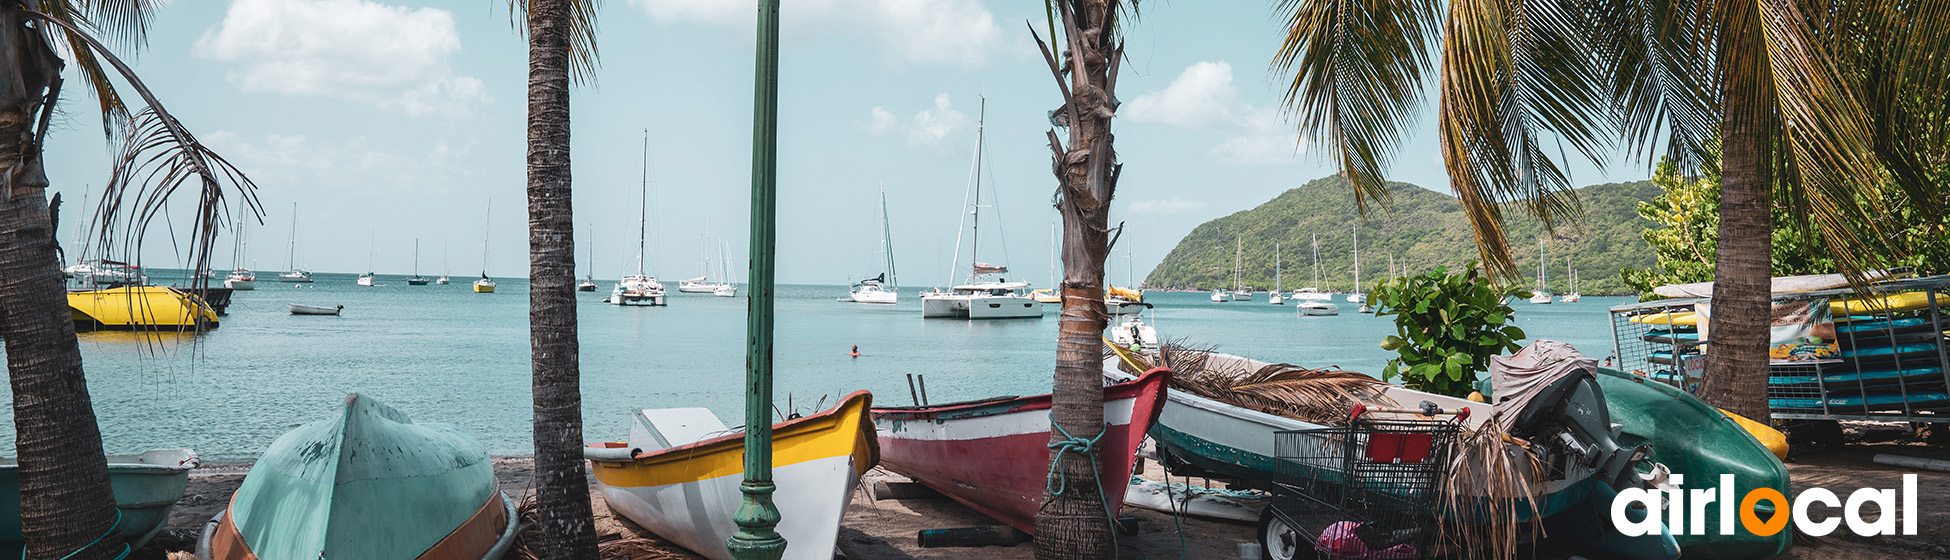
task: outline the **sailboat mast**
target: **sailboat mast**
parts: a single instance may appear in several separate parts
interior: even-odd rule
[[[484,225],[483,259],[482,278],[487,278],[489,242],[491,233],[491,198],[487,200],[485,211]]]
[[[1354,292],[1358,294],[1362,293],[1360,281],[1360,276],[1361,268],[1359,255],[1358,234],[1358,227],[1353,232],[1354,262],[1354,272],[1355,288]]]
[[[1241,280],[1241,269],[1243,261],[1243,240],[1242,236],[1236,236],[1235,263],[1235,291],[1243,287]]]
[[[418,270],[419,256],[419,241],[417,237],[415,241],[414,266],[414,278],[418,278],[420,275]]]
[[[1313,287],[1316,291],[1319,289],[1320,275],[1319,271],[1318,248],[1317,234],[1311,234],[1313,270]]]
[[[971,269],[970,282],[973,283],[975,271],[980,269],[975,264],[979,259],[979,210],[981,206],[981,176],[983,153],[985,146],[985,95],[981,100],[978,112],[978,131],[974,175],[974,200],[971,224]]]
[[[1276,286],[1275,293],[1283,292],[1283,284],[1281,254],[1281,248],[1280,244],[1276,242]]]
[[[639,239],[639,252],[637,256],[637,276],[643,276],[643,260],[646,246],[647,230],[647,127],[644,132],[642,152],[642,172],[640,184],[640,216]]]
[[[376,226],[369,222],[369,251],[368,274],[374,273],[374,257],[376,246]]]
[[[882,251],[889,285],[896,294],[899,290],[899,286],[891,246],[891,232],[886,202],[884,183],[884,178],[880,184],[881,221],[882,231]]]
[[[296,212],[297,205],[294,201],[291,225],[291,231],[288,240],[287,254],[285,270],[292,271],[295,258],[295,233],[298,216]]]

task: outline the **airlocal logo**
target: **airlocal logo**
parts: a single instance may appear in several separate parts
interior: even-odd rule
[[[1674,535],[1733,535],[1735,519],[1750,534],[1770,537],[1784,530],[1791,519],[1798,531],[1813,536],[1824,536],[1835,531],[1844,520],[1851,531],[1861,536],[1896,535],[1898,491],[1864,488],[1851,493],[1845,503],[1832,491],[1818,487],[1804,489],[1791,504],[1779,490],[1771,488],[1755,488],[1735,501],[1733,474],[1720,475],[1718,489],[1683,489],[1684,475],[1672,474],[1668,489],[1652,490],[1633,488],[1623,490],[1611,504],[1611,522],[1625,537],[1659,533],[1663,525]],[[1917,515],[1916,474],[1904,474],[1901,498],[1902,535],[1915,535]],[[1843,509],[1840,516],[1828,516],[1818,520],[1812,518],[1810,507],[1817,504]],[[1717,505],[1717,533],[1707,532],[1707,508]],[[1876,520],[1863,520],[1864,505],[1874,504],[1880,512]],[[1764,501],[1774,510],[1770,518],[1762,520],[1755,510]],[[1652,512],[1665,511],[1663,520],[1657,515],[1631,515],[1634,504]]]

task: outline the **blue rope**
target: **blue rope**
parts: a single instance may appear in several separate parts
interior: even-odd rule
[[[1051,478],[1057,482],[1057,489],[1050,495],[1059,496],[1067,492],[1067,476],[1059,470],[1064,453],[1073,451],[1081,453],[1090,458],[1093,472],[1102,473],[1097,456],[1089,453],[1109,430],[1107,425],[1094,437],[1087,439],[1078,438],[1068,433],[1066,429],[1056,422],[1052,415],[1050,419],[1052,428],[1062,435],[1064,439],[1052,442],[1047,446],[1054,451],[1051,462],[1050,472],[1046,479],[1046,491]],[[1118,533],[1119,527],[1103,488],[1102,476],[1096,478],[1100,502],[1109,523],[1113,555],[1119,555]]]
[[[82,552],[91,548],[100,543],[111,535],[114,534],[122,519],[122,512],[118,507],[116,510],[117,515],[115,521],[107,531],[89,543],[62,557],[60,560],[67,560]],[[122,560],[128,556],[131,552],[129,545],[124,541],[122,552],[115,556],[113,560]],[[21,556],[22,560],[26,560],[27,552],[24,548]]]

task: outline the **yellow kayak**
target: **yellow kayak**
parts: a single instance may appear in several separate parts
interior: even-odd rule
[[[1699,313],[1691,311],[1677,311],[1634,316],[1629,319],[1631,322],[1643,324],[1697,326],[1699,322]]]
[[[1788,442],[1784,433],[1768,425],[1760,423],[1739,415],[1721,409],[1719,410],[1752,435],[1767,449],[1778,458],[1785,459],[1789,450]]]
[[[1838,318],[1852,314],[1898,312],[1929,308],[1929,292],[1920,291],[1892,294],[1882,296],[1862,297],[1830,301],[1831,312]],[[1938,306],[1950,305],[1950,298],[1939,297]]]

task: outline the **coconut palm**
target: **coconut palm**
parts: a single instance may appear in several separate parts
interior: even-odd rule
[[[188,267],[193,270],[208,269],[210,251],[229,196],[238,196],[237,210],[260,214],[249,179],[197,142],[97,35],[131,49],[142,46],[155,5],[148,2],[70,2],[66,0],[25,0],[0,6],[0,68],[6,87],[0,87],[0,236],[0,335],[4,337],[13,396],[26,558],[108,558],[125,551],[99,432],[88,391],[57,257],[41,149],[62,90],[61,67],[72,63],[98,101],[105,134],[121,144],[95,219],[96,254],[140,255],[144,232],[172,195],[186,190],[195,196]],[[143,109],[132,114],[108,78],[112,67],[141,98]]]
[[[1711,138],[1720,137],[1724,151],[1718,257],[1710,329],[1714,341],[1703,397],[1735,413],[1764,419],[1769,280],[1770,204],[1785,205],[1804,223],[1822,226],[1826,248],[1847,271],[1873,267],[1876,254],[1902,254],[1884,242],[1896,225],[1870,218],[1888,214],[1883,198],[1859,196],[1887,178],[1912,203],[1939,217],[1944,187],[1929,180],[1941,167],[1947,117],[1937,106],[1945,93],[1950,50],[1950,2],[1848,0],[1278,0],[1289,29],[1273,65],[1293,77],[1285,99],[1307,133],[1332,153],[1360,202],[1387,201],[1381,177],[1422,105],[1425,85],[1439,71],[1438,132],[1450,185],[1472,222],[1482,259],[1500,279],[1518,276],[1502,227],[1503,211],[1514,210],[1537,216],[1550,228],[1570,222],[1580,211],[1564,166],[1575,156],[1601,166],[1619,146],[1642,158],[1660,146],[1687,170],[1697,163]]]
[[[1113,533],[1101,489],[1103,484],[1122,484],[1126,481],[1099,481],[1095,466],[1105,459],[1094,443],[1103,429],[1101,335],[1107,323],[1105,303],[1105,264],[1111,244],[1108,213],[1122,167],[1116,160],[1110,123],[1117,105],[1114,95],[1117,72],[1124,53],[1118,28],[1126,5],[1119,0],[1057,0],[1045,3],[1050,9],[1050,33],[1064,44],[1057,52],[1036,38],[1065,102],[1052,116],[1054,123],[1069,130],[1067,147],[1054,130],[1047,132],[1058,186],[1057,207],[1064,220],[1062,306],[1051,414],[1052,428],[1052,493],[1036,518],[1035,544],[1038,558],[1113,558]]]
[[[594,522],[582,452],[583,440],[579,372],[570,163],[570,80],[593,78],[595,63],[595,2],[576,0],[516,0],[529,42],[527,193],[529,204],[531,361],[536,482],[535,499],[541,539],[529,546],[542,558],[591,559],[596,557]]]

